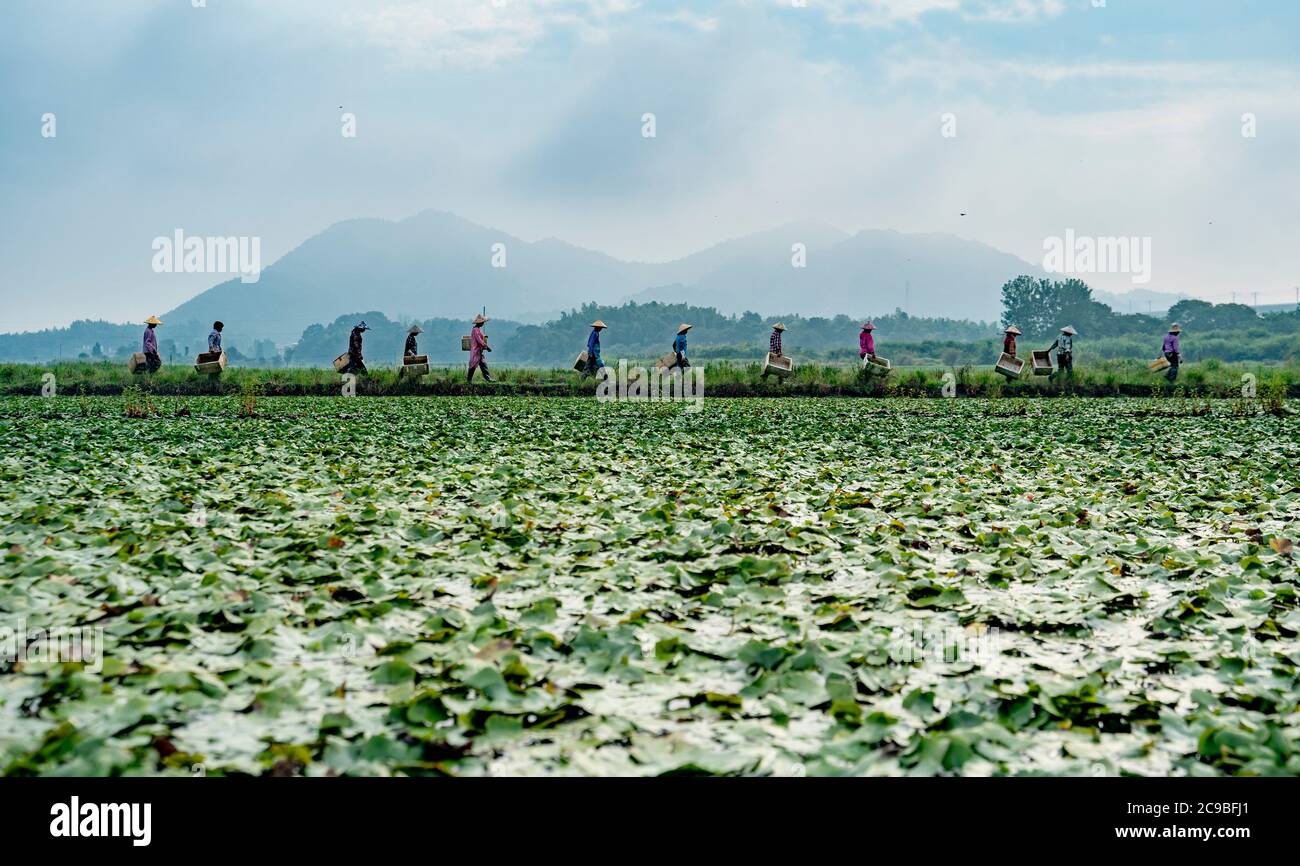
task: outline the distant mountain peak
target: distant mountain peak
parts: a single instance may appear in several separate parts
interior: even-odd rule
[[[588,302],[617,303],[630,299],[684,301],[725,311],[781,314],[797,311],[823,316],[891,310],[906,305],[910,314],[991,320],[1000,314],[1000,285],[1021,273],[1039,274],[1037,267],[982,243],[944,234],[910,234],[882,228],[861,229],[852,234],[818,218],[803,218],[723,241],[669,262],[630,262],[550,236],[531,243],[445,210],[430,208],[399,220],[365,217],[336,222],[264,269],[260,283],[250,286],[232,280],[215,286],[166,314],[174,322],[221,319],[254,339],[271,339],[281,346],[295,341],[305,327],[363,308],[406,316],[460,318],[485,306],[503,319],[533,311],[575,309]],[[797,266],[792,245],[804,244],[804,267]],[[494,243],[505,242],[504,257],[495,256]]]

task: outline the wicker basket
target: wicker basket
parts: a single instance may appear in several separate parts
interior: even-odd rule
[[[334,359],[333,366],[336,371],[341,373],[349,366],[349,353],[345,352]]]
[[[1010,379],[1018,379],[1022,374],[1026,365],[1025,360],[1006,353],[1002,353],[994,369],[998,373]]]
[[[1053,367],[1049,350],[1033,351],[1031,357],[1032,372],[1036,376],[1046,376],[1052,373]]]
[[[667,369],[673,366],[676,362],[677,357],[675,352],[669,352],[656,361],[655,366],[658,369]]]
[[[468,335],[463,335],[461,339],[461,351],[467,352],[471,350],[471,337]]]
[[[1162,357],[1150,363],[1148,366],[1151,372],[1159,372],[1165,370],[1171,366],[1171,362],[1166,358]]]
[[[891,362],[883,357],[867,355],[863,357],[860,367],[870,375],[883,377],[888,375],[892,368]]]
[[[131,374],[141,374],[147,372],[147,359],[144,353],[134,353],[130,358],[128,362],[128,369]]]
[[[581,372],[585,370],[589,359],[588,352],[582,351],[576,358],[572,368],[576,371]]]
[[[399,376],[406,377],[419,377],[428,374],[429,368],[427,355],[421,355],[419,356],[404,356],[402,360],[402,364],[399,370]]]
[[[771,374],[783,379],[792,373],[794,365],[793,359],[788,356],[778,356],[769,352],[766,356],[762,366],[762,375]]]
[[[227,365],[227,356],[225,351],[213,353],[201,353],[196,357],[194,368],[197,373],[211,375],[220,375]]]

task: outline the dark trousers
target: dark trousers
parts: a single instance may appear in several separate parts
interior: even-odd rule
[[[481,370],[485,381],[491,382],[492,380],[487,363],[485,358],[479,360],[477,364],[469,367],[467,373],[467,382],[472,382],[476,369]]]
[[[1165,352],[1165,357],[1170,363],[1170,367],[1166,370],[1165,377],[1168,382],[1173,382],[1177,379],[1180,363],[1180,357],[1178,353],[1170,352]]]
[[[685,355],[678,351],[675,355],[675,361],[668,369],[678,368],[681,369],[689,368],[690,364]]]
[[[155,352],[145,352],[146,364],[146,368],[149,373],[155,372],[161,368],[162,362],[159,354]]]
[[[1057,358],[1058,369],[1048,376],[1049,381],[1057,376],[1062,374],[1072,377],[1073,373],[1072,356],[1072,352],[1058,352]]]
[[[365,374],[368,372],[362,360],[359,356],[350,356],[348,366],[342,372],[346,373],[361,374]]]

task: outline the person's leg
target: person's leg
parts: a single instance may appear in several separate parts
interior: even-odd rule
[[[480,360],[479,366],[481,370],[483,378],[486,382],[493,382],[485,357],[484,359]]]
[[[472,383],[477,364],[471,364],[467,371],[467,383]]]

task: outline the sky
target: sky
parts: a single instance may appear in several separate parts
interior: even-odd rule
[[[1178,292],[1215,301],[1291,302],[1300,280],[1300,2],[1273,0],[727,0],[718,3],[589,0],[7,0],[0,36],[0,332],[58,326],[83,317],[135,322],[227,279],[219,274],[155,273],[153,239],[174,234],[258,237],[264,267],[334,222],[359,217],[404,218],[426,209],[445,210],[528,240],[555,237],[625,259],[665,262],[733,237],[795,221],[820,220],[843,228],[955,233],[1041,264],[1050,237],[1139,238],[1151,242],[1150,282],[1136,286],[1130,273],[1079,274],[1096,289]],[[355,117],[355,137],[344,136],[344,114]],[[655,135],[645,137],[644,115],[654,114]]]

